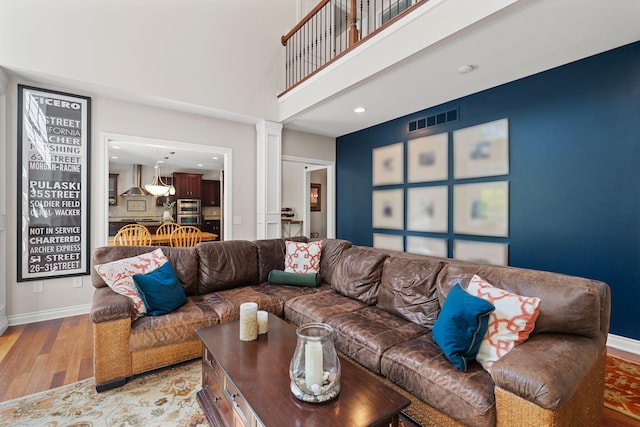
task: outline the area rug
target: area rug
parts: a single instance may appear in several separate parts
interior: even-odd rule
[[[606,363],[605,396],[605,401],[604,405],[608,408],[624,414],[637,420],[640,420],[640,365],[636,363],[620,358],[608,355]]]
[[[93,378],[65,386],[0,403],[0,427],[48,426],[53,427],[142,426],[188,426],[209,425],[196,399],[196,392],[201,389],[201,363],[199,359],[136,377],[122,387],[97,394]],[[420,425],[402,414],[400,427],[415,427]]]

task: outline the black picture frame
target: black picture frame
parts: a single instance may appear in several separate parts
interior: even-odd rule
[[[321,211],[321,184],[317,183],[310,183],[310,211],[314,212],[315,211]]]
[[[18,238],[17,243],[17,278],[19,282],[89,274],[90,234],[90,207],[91,101],[90,97],[18,84],[18,167],[17,188],[20,199],[17,209]]]

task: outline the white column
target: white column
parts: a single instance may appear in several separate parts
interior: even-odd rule
[[[257,216],[256,239],[278,238],[281,236],[280,216],[281,202],[281,155],[282,133],[282,124],[263,120],[256,124],[257,138],[257,165],[256,169],[257,181],[256,191],[257,195]]]
[[[6,221],[6,208],[7,182],[13,182],[7,179],[7,158],[6,154],[7,138],[7,94],[8,80],[1,67],[0,69],[0,180],[3,184],[0,185],[0,255],[0,286],[0,336],[4,333],[8,326],[6,302],[7,288],[6,290],[7,276],[7,257],[8,255],[6,237],[7,228]]]

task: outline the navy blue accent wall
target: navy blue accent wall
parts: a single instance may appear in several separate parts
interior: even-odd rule
[[[509,264],[515,266],[558,272],[601,280],[608,283],[612,290],[611,333],[640,340],[640,323],[638,319],[638,304],[640,300],[640,41],[617,49],[453,101],[341,137],[337,138],[337,236],[361,245],[372,245],[372,149],[416,137],[450,131],[506,117],[509,121],[510,173],[506,178],[510,183],[510,238],[499,240],[509,243]],[[424,116],[459,107],[459,121],[408,134],[408,123]],[[451,233],[445,236],[451,241],[455,236]]]

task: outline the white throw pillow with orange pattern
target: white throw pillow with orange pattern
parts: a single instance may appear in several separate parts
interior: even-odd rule
[[[300,273],[318,273],[319,271],[322,245],[322,241],[316,241],[307,243],[290,241],[286,241],[285,272]]]
[[[127,297],[133,301],[135,312],[132,321],[147,314],[146,307],[137,290],[133,277],[136,274],[145,274],[153,271],[165,264],[168,260],[160,248],[153,251],[134,257],[122,259],[107,263],[94,266],[95,270],[105,282],[114,292]]]
[[[490,314],[487,332],[480,346],[476,360],[489,372],[494,363],[516,346],[525,341],[533,330],[539,313],[540,298],[521,296],[493,286],[479,276],[474,275],[467,288],[467,292],[474,296],[482,298],[495,306],[495,310]]]

